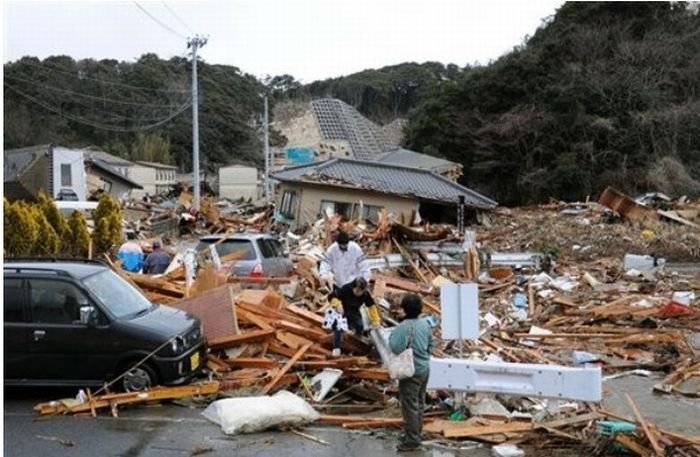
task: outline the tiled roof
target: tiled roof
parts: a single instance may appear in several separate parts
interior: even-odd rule
[[[382,153],[375,158],[377,162],[425,169],[437,172],[441,172],[454,167],[460,167],[460,164],[436,157],[402,148],[398,148]]]
[[[466,205],[479,208],[492,208],[497,206],[497,202],[472,190],[451,181],[431,171],[418,168],[366,161],[335,158],[322,162],[290,168],[271,174],[272,178],[285,182],[307,182],[342,187],[360,188],[393,195],[411,197],[439,202],[457,203],[460,196],[464,196]]]

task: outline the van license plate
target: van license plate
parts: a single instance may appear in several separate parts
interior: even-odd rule
[[[191,368],[191,370],[195,370],[199,367],[200,361],[200,355],[197,351],[196,353],[192,354],[190,358]]]

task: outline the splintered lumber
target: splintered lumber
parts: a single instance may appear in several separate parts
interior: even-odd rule
[[[245,343],[262,340],[270,336],[274,335],[275,331],[273,330],[256,330],[221,338],[210,341],[209,345],[211,349],[225,349]]]
[[[201,294],[191,298],[187,298],[170,304],[170,306],[183,310],[199,318],[202,324],[206,338],[211,341],[239,333],[238,328],[238,311],[232,300],[233,291],[231,285],[224,285],[215,289],[207,291]]]
[[[277,383],[287,372],[294,364],[298,359],[302,357],[307,350],[311,347],[311,343],[309,343],[300,348],[297,352],[284,366],[266,386],[261,390],[261,395],[266,395]]]
[[[136,284],[139,288],[156,291],[157,293],[178,298],[184,297],[185,291],[183,287],[178,286],[163,278],[156,278],[148,275],[132,273],[126,274],[132,282]]]
[[[385,286],[394,287],[406,291],[418,293],[426,291],[424,287],[411,280],[400,278],[376,274],[372,277],[376,281],[381,281]]]
[[[637,406],[628,393],[625,393],[625,396],[634,413],[635,417],[642,427],[644,431],[646,436],[650,443],[656,455],[660,457],[664,455],[664,451],[659,444],[655,436],[641,414]]]
[[[322,325],[324,321],[323,317],[315,313],[305,309],[299,307],[295,305],[290,304],[285,308],[289,311],[309,321],[317,324]]]
[[[254,313],[252,313],[243,309],[237,309],[237,315],[240,320],[253,324],[264,330],[273,330],[273,328],[267,320]]]
[[[342,427],[345,429],[354,429],[375,428],[398,427],[403,426],[404,422],[402,418],[377,418],[364,421],[354,421],[342,423]]]
[[[596,413],[588,413],[557,420],[551,421],[538,424],[530,422],[515,422],[481,425],[476,425],[472,423],[448,421],[444,420],[436,421],[432,424],[426,427],[426,432],[437,433],[441,433],[448,438],[473,437],[506,433],[515,433],[529,431],[539,428],[548,428],[555,429],[579,423],[592,421],[600,416]]]
[[[281,328],[313,341],[322,342],[328,337],[328,333],[320,329],[309,328],[309,327],[293,323],[288,321],[283,320],[275,323],[278,328]]]
[[[198,395],[207,395],[217,393],[221,387],[219,382],[214,381],[199,384],[195,384],[173,387],[158,387],[142,392],[132,392],[113,394],[108,394],[91,397],[91,401],[87,401],[82,403],[77,403],[73,398],[69,399],[40,403],[33,408],[42,415],[68,413],[81,413],[90,412],[96,409],[108,408],[114,405],[118,406],[144,402],[180,398]]]
[[[621,444],[636,454],[643,457],[647,456],[651,454],[651,450],[647,448],[642,445],[633,437],[627,434],[621,433],[617,433],[614,437],[615,441]]]
[[[228,367],[235,368],[262,368],[267,369],[276,368],[279,364],[279,362],[275,360],[266,358],[247,358],[239,357],[237,358],[222,360]]]
[[[368,368],[366,369],[350,369],[345,371],[344,375],[349,378],[356,378],[368,380],[385,381],[389,381],[390,379],[389,374],[387,370],[383,368]]]
[[[338,368],[342,369],[347,368],[354,368],[366,365],[373,365],[377,362],[370,361],[367,357],[347,357],[343,358],[338,358],[334,359],[313,361],[303,360],[299,361],[294,365],[309,369]]]

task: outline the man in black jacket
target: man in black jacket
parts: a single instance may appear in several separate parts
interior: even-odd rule
[[[333,299],[337,299],[342,305],[343,314],[347,321],[348,327],[355,332],[356,336],[362,336],[364,332],[364,328],[362,316],[360,309],[363,304],[368,308],[374,307],[369,316],[380,316],[374,300],[369,292],[367,281],[362,277],[358,277],[342,287],[335,289],[329,294],[328,299],[333,303]],[[339,356],[342,337],[342,332],[335,324],[333,328],[335,333],[334,342],[333,356]]]

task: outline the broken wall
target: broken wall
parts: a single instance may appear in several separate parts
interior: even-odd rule
[[[297,191],[299,204],[295,211],[296,219],[296,225],[313,224],[321,217],[321,201],[330,201],[353,204],[359,204],[361,200],[364,205],[378,206],[386,209],[387,213],[393,213],[399,218],[402,214],[408,221],[413,212],[417,210],[418,204],[416,200],[374,192],[370,190],[360,190],[308,184],[302,186],[283,182],[279,187],[279,195],[278,208],[281,207],[281,199],[286,190]]]

